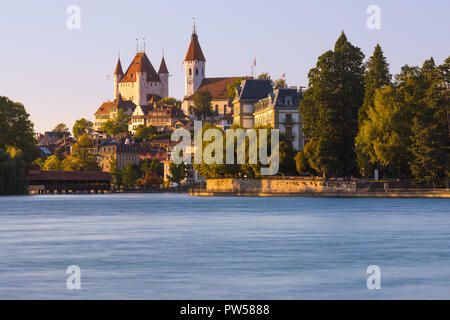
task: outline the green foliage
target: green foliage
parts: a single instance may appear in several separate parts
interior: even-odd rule
[[[128,122],[130,121],[130,117],[120,109],[119,110],[117,116],[115,119],[111,119],[103,123],[101,127],[101,131],[106,133],[112,136],[115,135],[122,133],[127,133],[128,131]]]
[[[238,78],[232,83],[228,85],[228,99],[234,99],[236,94],[236,87],[239,87],[241,83],[242,79],[243,78]]]
[[[122,172],[119,168],[118,166],[117,159],[113,158],[114,159],[110,159],[109,165],[110,169],[110,173],[112,176],[113,180],[113,184],[118,187],[120,187],[122,184]]]
[[[49,157],[48,157],[45,162],[44,165],[44,170],[47,171],[61,171],[62,169],[62,164],[60,160],[57,155],[53,155]]]
[[[181,107],[181,104],[182,102],[173,97],[166,97],[158,101],[157,105],[161,106],[163,105],[167,105]]]
[[[64,170],[71,171],[99,171],[101,170],[97,162],[97,155],[96,148],[93,148],[93,143],[86,134],[84,134],[78,138],[78,142],[74,146],[71,154],[62,162],[62,166]]]
[[[374,105],[374,98],[375,90],[391,84],[392,76],[389,71],[389,66],[381,48],[379,44],[377,44],[372,55],[366,64],[367,65],[367,69],[365,73],[365,92],[364,101],[362,106],[359,111],[358,115],[358,119],[360,126],[367,117],[368,109]]]
[[[274,82],[272,81],[271,77],[268,72],[264,72],[260,74],[259,74],[257,78],[257,79],[262,80],[269,80],[272,86],[274,85]]]
[[[23,104],[9,100],[8,97],[0,96],[0,149],[6,150],[10,146],[22,151],[22,158],[27,165],[37,158],[39,154],[34,136],[33,122],[31,122]]]
[[[199,90],[195,92],[194,97],[193,106],[190,106],[189,111],[190,113],[195,115],[197,119],[201,120],[205,120],[207,116],[208,117],[213,115],[213,112],[211,103],[212,97],[209,91],[205,90]]]
[[[298,173],[304,175],[308,174],[311,175],[316,175],[316,171],[312,168],[309,162],[309,160],[311,157],[311,148],[312,144],[308,143],[307,145],[306,143],[304,150],[300,152],[298,152],[295,158],[296,168]]]
[[[32,165],[36,165],[39,166],[40,170],[44,170],[44,164],[45,164],[42,158],[38,158],[32,162]]]
[[[91,132],[93,129],[93,123],[90,121],[84,118],[80,118],[82,119],[77,120],[74,125],[72,131],[75,138],[76,138],[83,134]]]
[[[63,137],[63,135],[68,133],[70,135],[69,129],[67,127],[64,123],[59,123],[59,124],[55,126],[55,127],[52,131],[56,133],[59,138]]]
[[[141,163],[140,170],[142,174],[153,173],[159,176],[163,176],[164,174],[164,167],[162,163],[156,159],[146,159]]]
[[[126,188],[134,188],[137,182],[138,176],[138,169],[131,163],[127,163],[125,169],[123,169],[121,173],[122,179],[122,183],[125,187]]]
[[[25,167],[25,163],[21,152],[19,152],[13,156],[12,156],[7,152],[1,149],[0,150],[0,195],[4,195],[23,194],[27,192],[27,184],[24,175]]]
[[[435,187],[444,186],[446,178],[449,178],[449,155],[446,151],[446,148],[449,144],[449,126],[448,117],[449,113],[450,81],[450,57],[440,66],[436,68],[432,59],[425,61],[424,65],[421,70],[423,76],[428,85],[423,102],[423,106],[415,111],[415,116],[412,122],[412,144],[410,148],[412,155],[410,162],[411,171],[417,183],[430,183]]]
[[[304,98],[299,105],[304,125],[304,132],[310,139],[310,155],[309,162],[312,168],[322,175],[348,176],[356,172],[354,142],[357,131],[357,119],[358,111],[362,104],[364,96],[364,69],[363,60],[364,56],[360,49],[352,45],[347,39],[343,32],[335,44],[335,51],[328,51],[319,57],[316,67],[309,71],[309,87],[304,94]]]
[[[281,136],[279,146],[279,173],[283,175],[293,176],[297,175],[296,166],[296,160],[295,162],[296,153],[292,145],[291,141],[287,140],[285,137]]]
[[[281,78],[276,80],[275,81],[273,84],[274,89],[287,88],[288,86],[288,85],[285,79]]]
[[[170,182],[179,183],[188,177],[188,167],[186,164],[182,163],[178,165],[172,162],[171,164],[170,162],[170,173],[169,178],[168,176]]]
[[[141,125],[136,129],[135,138],[141,140],[145,139],[146,140],[150,140],[155,139],[157,135],[157,131],[155,127],[154,126],[150,126],[146,127],[142,125]]]

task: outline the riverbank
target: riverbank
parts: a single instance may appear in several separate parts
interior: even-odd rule
[[[336,197],[359,198],[450,198],[450,189],[425,189],[413,188],[405,182],[393,181],[357,181],[331,180],[316,179],[296,177],[286,177],[288,178],[246,179],[209,179],[206,184],[206,188],[193,188],[189,190],[189,194],[193,196],[227,196],[250,197]]]

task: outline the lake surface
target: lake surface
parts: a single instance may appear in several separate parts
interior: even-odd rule
[[[193,197],[182,194],[122,194],[118,195],[56,195],[0,197],[0,299],[207,299],[450,299],[450,199],[386,199]],[[66,285],[66,268],[77,264],[81,270],[81,290],[67,290]],[[377,264],[381,269],[381,290],[368,290],[366,268]]]

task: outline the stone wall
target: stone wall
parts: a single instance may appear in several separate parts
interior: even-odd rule
[[[295,178],[293,179],[208,179],[206,183],[206,191],[211,192],[244,192],[267,193],[300,193],[335,192],[356,192],[356,182],[332,181],[328,181],[299,178]]]

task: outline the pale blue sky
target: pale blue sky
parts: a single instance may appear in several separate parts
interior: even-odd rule
[[[184,73],[180,65],[186,53],[192,28],[192,17],[197,17],[199,39],[207,60],[206,71],[208,77],[250,74],[253,57],[257,58],[256,73],[267,72],[277,79],[285,72],[289,85],[307,85],[307,73],[315,64],[319,55],[332,48],[342,29],[353,44],[359,46],[369,58],[375,45],[380,43],[391,66],[392,73],[397,73],[403,64],[418,65],[431,56],[440,64],[450,53],[450,0],[419,1],[415,0],[351,0],[277,1],[255,0],[164,0],[92,1],[82,0],[26,1],[17,0],[0,2],[0,94],[25,104],[37,131],[51,130],[57,123],[64,122],[71,128],[76,119],[83,117],[93,120],[93,114],[101,103],[113,97],[113,80],[106,77],[113,74],[119,48],[125,70],[136,52],[136,37],[147,39],[147,55],[158,70],[163,47],[170,74],[170,95],[182,99],[184,92]],[[81,7],[81,30],[67,30],[67,8],[71,3]],[[366,8],[373,3],[381,8],[381,30],[368,30]]]

